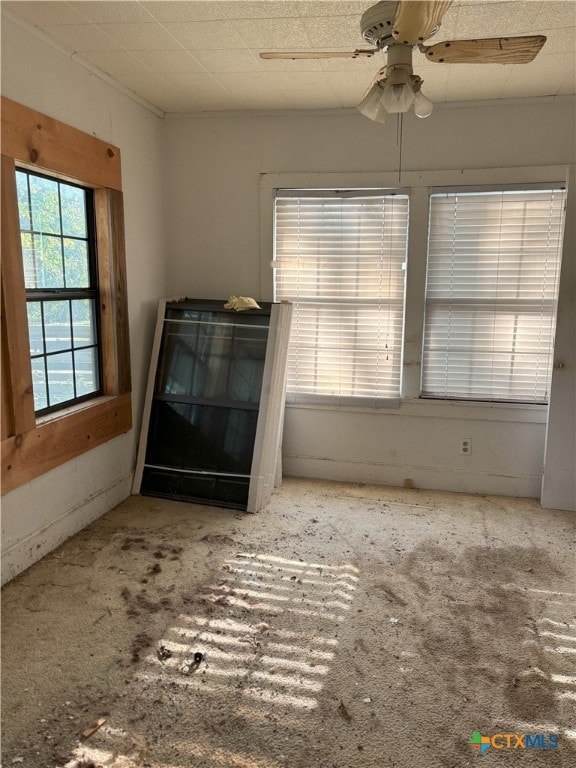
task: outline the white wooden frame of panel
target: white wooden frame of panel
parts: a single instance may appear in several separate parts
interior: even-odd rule
[[[256,512],[263,508],[268,502],[274,487],[281,484],[281,447],[286,389],[286,371],[288,344],[292,314],[292,305],[286,301],[272,305],[264,368],[259,410],[255,440],[247,508],[247,512]]]
[[[281,464],[281,447],[286,387],[286,368],[288,344],[293,305],[287,302],[272,304],[271,309],[261,393],[250,478],[247,512],[257,512],[267,504],[275,486],[280,486],[282,477]],[[161,299],[159,303],[140,433],[138,454],[132,490],[132,494],[139,494],[144,470],[149,424],[166,309],[169,299]]]
[[[138,495],[140,491],[145,461],[149,424],[154,391],[157,368],[164,323],[166,307],[169,299],[161,299],[158,305],[157,318],[150,360],[149,371],[142,418],[139,440],[139,445],[136,465],[133,482],[132,493]]]

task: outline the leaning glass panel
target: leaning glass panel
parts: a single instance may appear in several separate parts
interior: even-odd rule
[[[183,473],[152,467],[145,467],[140,492],[144,495],[148,495],[178,499],[186,501],[214,502],[220,506],[245,509],[247,504],[249,491],[249,477],[231,477],[201,474]]]
[[[157,400],[153,404],[150,423],[146,463],[167,467],[250,475],[258,413],[256,410],[249,410],[161,401]]]
[[[187,321],[166,323],[164,339],[159,364],[159,391],[168,394],[178,394],[219,399],[232,401],[237,400],[255,403],[259,401],[268,330],[266,326],[248,326],[244,324],[221,323],[218,315],[214,313],[212,322]]]

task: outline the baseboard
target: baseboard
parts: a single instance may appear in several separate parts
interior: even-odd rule
[[[312,457],[298,457],[285,455],[283,459],[283,471],[285,475],[310,478],[348,482],[360,482],[401,488],[409,480],[409,487],[431,490],[438,490],[529,498],[540,498],[541,475],[524,475],[502,474],[479,470],[468,471],[454,468],[442,468],[410,465],[406,466],[362,462],[334,460]]]
[[[99,490],[42,527],[2,550],[1,581],[3,585],[52,551],[66,540],[113,508],[130,495],[131,490],[132,473],[130,472],[117,479],[106,487]]]

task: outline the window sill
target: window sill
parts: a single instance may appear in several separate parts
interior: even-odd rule
[[[286,401],[286,406],[306,409],[347,411],[374,412],[385,410],[394,410],[399,408],[401,402],[399,398],[378,399],[370,398],[338,398],[330,396],[311,396],[307,397],[287,396]]]
[[[408,398],[402,402],[415,415],[423,414],[447,418],[489,421],[538,423],[546,424],[548,405],[539,404],[495,402],[426,398]]]
[[[35,428],[21,434],[9,437],[2,442],[2,495],[86,452],[131,429],[131,394],[127,393],[119,396],[104,396],[38,419]]]
[[[529,423],[546,424],[548,406],[512,403],[441,400],[418,398],[405,398],[377,407],[339,405],[335,403],[299,403],[287,400],[286,407],[292,409],[345,412],[368,413],[372,415],[379,413],[386,416],[392,416],[451,419],[458,419],[512,423]]]
[[[103,403],[109,402],[110,400],[114,399],[114,396],[99,395],[93,398],[47,414],[36,418],[36,427],[59,420],[73,414],[88,410]]]

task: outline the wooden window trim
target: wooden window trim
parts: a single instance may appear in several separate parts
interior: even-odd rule
[[[119,149],[94,137],[8,99],[2,97],[1,221],[2,269],[1,357],[2,367],[1,426],[1,465],[3,494],[63,463],[131,429],[131,393],[121,162]],[[15,165],[40,170],[94,189],[98,256],[99,293],[100,297],[103,395],[70,409],[37,419],[34,410],[25,291],[15,179]]]

